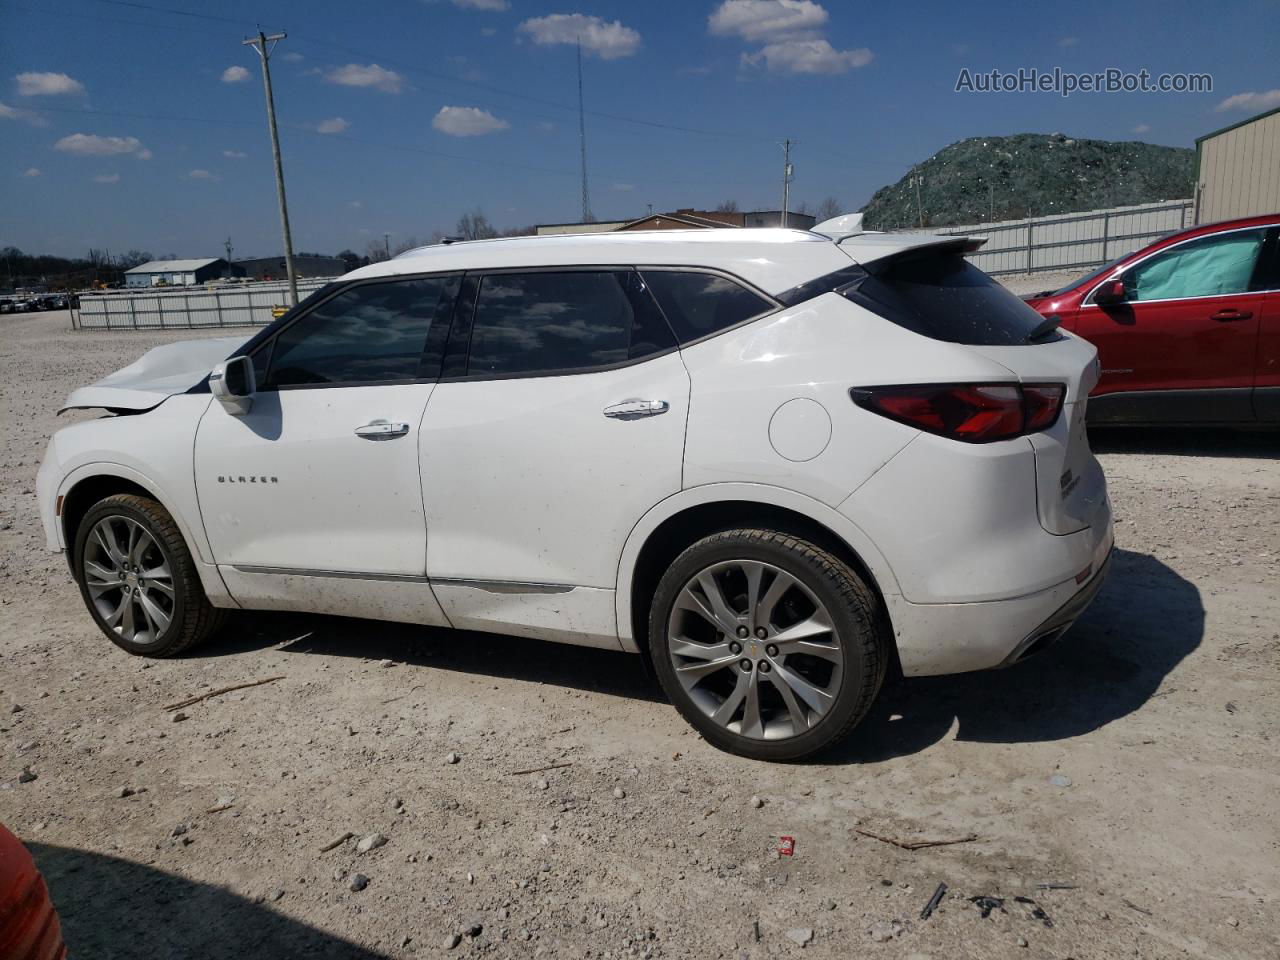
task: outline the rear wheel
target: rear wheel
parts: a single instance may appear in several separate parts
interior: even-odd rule
[[[83,517],[76,537],[74,571],[89,613],[109,639],[131,653],[153,657],[169,657],[191,648],[219,629],[226,614],[210,605],[198,578],[193,560],[172,517],[162,506],[149,498],[133,495],[115,495],[96,503]]]
[[[708,536],[684,550],[661,579],[651,605],[649,646],[658,678],[677,709],[710,742],[725,750],[760,760],[798,760],[839,742],[866,715],[883,681],[887,656],[880,632],[875,595],[845,562],[814,544],[780,532],[759,530],[731,530]]]

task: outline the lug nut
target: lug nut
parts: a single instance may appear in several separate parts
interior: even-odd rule
[[[764,639],[767,635],[767,631],[764,627],[760,627],[756,629],[756,636],[760,639]]]
[[[777,656],[779,651],[777,646],[773,644],[766,645],[766,653],[771,657]]]
[[[761,661],[759,665],[759,670],[763,673],[768,673],[771,668],[769,661]]]
[[[740,665],[741,669],[745,672],[750,672],[752,669],[752,662],[748,659],[744,659],[740,661]]]
[[[749,632],[746,626],[739,626],[737,629],[737,634],[739,638],[746,638]]]
[[[730,643],[730,649],[732,654],[736,654],[740,653],[742,649],[742,645],[735,641]]]

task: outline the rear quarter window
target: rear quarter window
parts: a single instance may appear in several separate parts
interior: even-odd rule
[[[649,269],[641,271],[646,284],[654,296],[681,344],[685,344],[720,331],[774,309],[772,303],[733,280],[716,274],[699,272]]]
[[[843,292],[846,297],[898,325],[936,340],[978,346],[1025,345],[1032,334],[1045,318],[958,253],[940,252],[897,258],[884,265],[870,264],[868,277]]]

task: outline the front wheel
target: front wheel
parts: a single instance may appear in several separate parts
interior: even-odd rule
[[[133,495],[115,495],[96,503],[81,520],[75,543],[74,571],[89,613],[109,639],[131,653],[153,657],[171,657],[204,640],[219,628],[226,614],[211,606],[199,581],[194,562],[175,522],[162,506],[149,498]]]
[[[787,761],[799,759],[829,747],[847,735],[869,710],[883,682],[887,656],[874,594],[845,562],[814,544],[781,532],[743,529],[712,534],[684,550],[661,579],[651,604],[649,645],[654,667],[664,690],[682,715],[711,743],[730,752],[757,759]]]

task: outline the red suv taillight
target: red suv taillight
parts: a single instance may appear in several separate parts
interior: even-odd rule
[[[1065,385],[1058,383],[1019,384],[1015,383],[978,383],[887,386],[852,388],[851,398],[861,407],[930,433],[969,443],[993,442],[1044,430],[1053,425],[1060,413],[1065,393]]]

